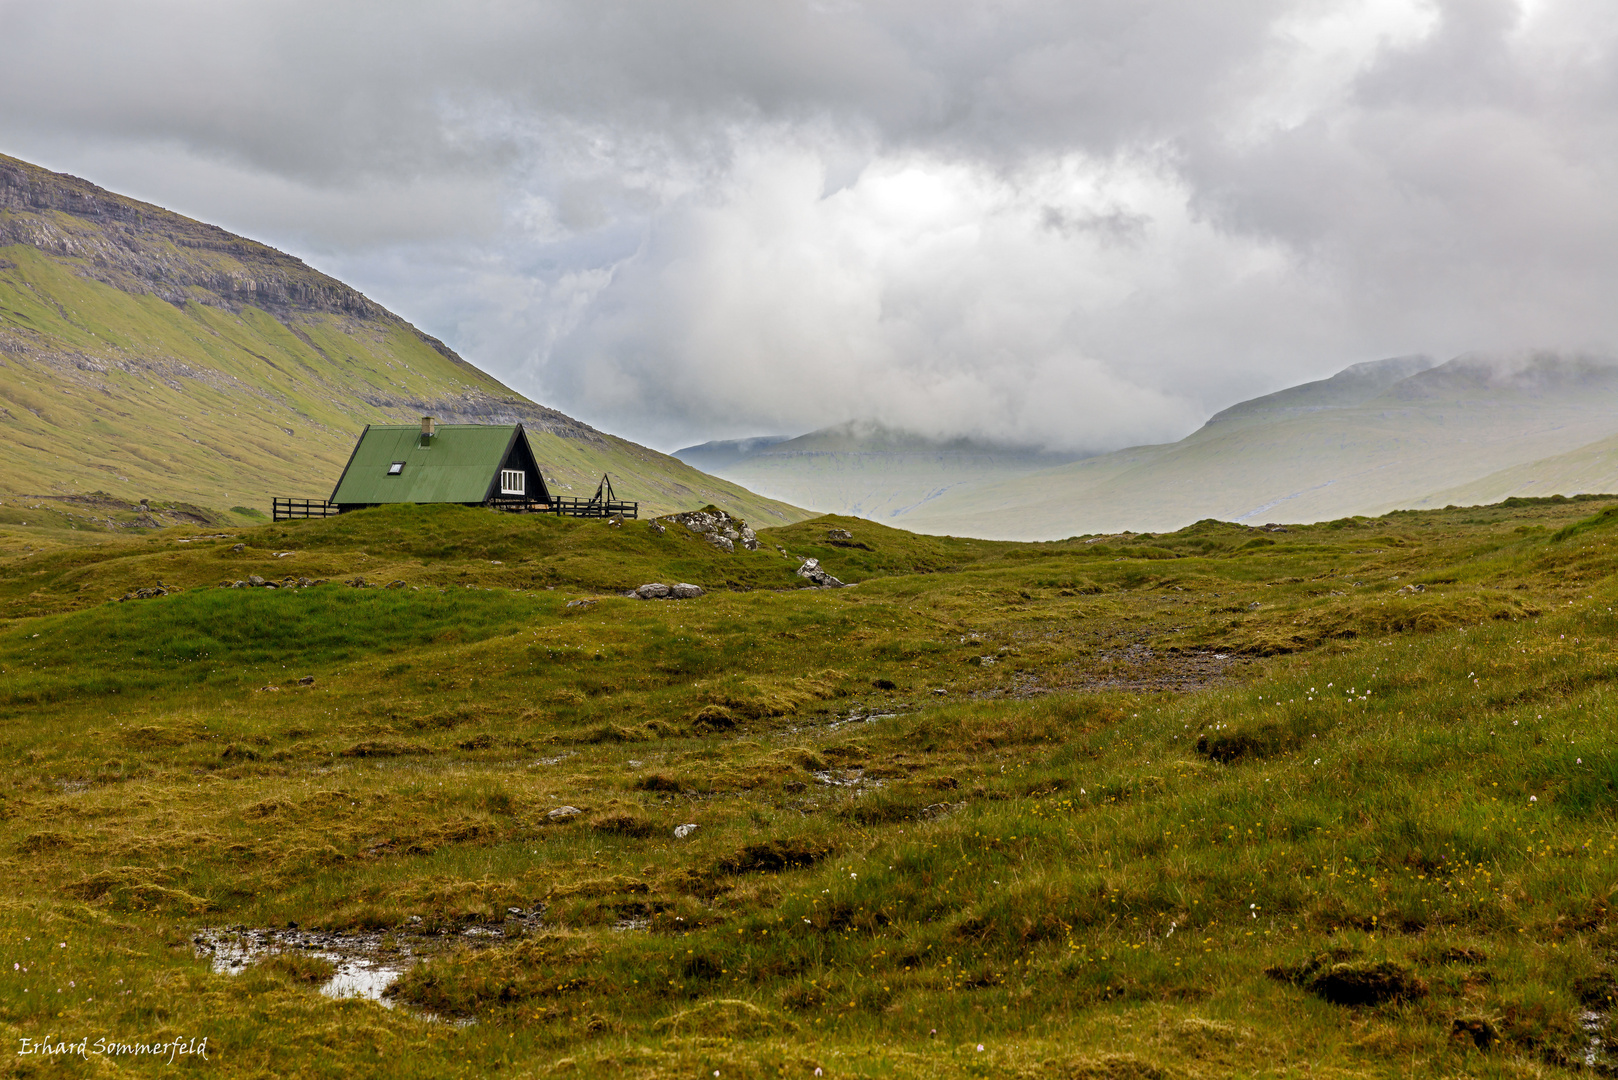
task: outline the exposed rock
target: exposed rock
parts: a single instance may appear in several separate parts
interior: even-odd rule
[[[397,589],[404,588],[406,584],[402,579],[396,579],[388,584],[385,588],[392,589]]]
[[[547,820],[554,822],[567,822],[583,814],[583,809],[570,805],[563,805],[549,811],[546,815]]]
[[[262,577],[255,574],[248,577],[247,581],[249,586],[254,587],[264,587],[269,583]]]
[[[820,587],[842,587],[846,584],[820,568],[818,560],[812,558],[805,561],[799,568],[797,572],[800,577],[804,577]]]
[[[315,682],[315,677],[311,675],[299,678],[297,682],[301,686],[312,686]]]
[[[586,608],[596,605],[597,601],[593,599],[577,599],[567,602],[566,607],[571,608],[577,607]]]
[[[730,539],[722,535],[715,533],[709,533],[706,538],[710,544],[728,553],[734,553],[734,542]]]
[[[690,599],[704,595],[705,591],[702,587],[688,583],[678,583],[671,587],[670,592],[671,597],[677,599]]]
[[[675,839],[684,839],[688,837],[697,830],[698,826],[695,824],[681,824],[674,828],[673,832]]]
[[[681,522],[690,532],[709,537],[710,541],[724,550],[734,552],[734,544],[740,544],[748,550],[757,550],[756,534],[741,519],[735,518],[726,512],[711,506],[702,510],[685,512],[671,516],[663,520]],[[728,540],[728,544],[719,542]]]
[[[667,598],[671,591],[668,585],[660,583],[649,583],[642,585],[635,590],[635,594],[641,599],[658,599]]]
[[[239,554],[245,550],[245,543],[238,543],[232,546],[231,551]]]
[[[650,529],[659,536],[666,534],[666,526],[655,520],[649,520],[647,523]]]
[[[1421,584],[1409,584],[1396,591],[1401,595],[1412,595],[1425,592],[1425,587]]]
[[[847,541],[853,539],[853,534],[848,530],[839,528],[835,528],[827,531],[826,540],[836,540]]]
[[[160,585],[155,587],[136,589],[119,598],[120,602],[129,600],[154,598],[169,595],[169,589]]]

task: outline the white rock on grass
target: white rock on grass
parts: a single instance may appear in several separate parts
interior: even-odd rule
[[[673,831],[676,839],[684,839],[688,837],[699,827],[695,824],[682,824],[675,827]]]
[[[569,805],[565,805],[550,810],[546,816],[549,821],[560,822],[568,821],[584,813],[582,809]]]
[[[675,599],[689,599],[702,596],[706,591],[698,585],[687,583],[678,583],[671,587],[670,594]]]
[[[636,594],[642,599],[659,599],[667,597],[670,593],[670,589],[668,585],[660,583],[650,583],[642,585],[635,590]]]

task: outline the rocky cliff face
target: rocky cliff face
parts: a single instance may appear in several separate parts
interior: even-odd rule
[[[392,318],[387,312],[355,290],[311,268],[291,255],[155,206],[114,194],[76,177],[56,173],[0,155],[0,213],[0,238],[0,246],[23,243],[45,252],[81,260],[81,273],[127,292],[153,294],[175,304],[199,302],[237,311],[246,303],[284,314],[298,311],[338,313],[369,319]]]

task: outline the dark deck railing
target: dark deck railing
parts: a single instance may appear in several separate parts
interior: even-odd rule
[[[638,502],[553,497],[550,502],[532,501],[520,498],[502,498],[496,497],[488,505],[503,512],[550,514],[589,518],[638,518]],[[340,513],[339,505],[324,500],[273,498],[272,503],[272,516],[275,521],[331,517]]]
[[[337,504],[322,500],[282,498],[272,498],[272,515],[274,521],[314,518],[323,518],[336,515],[339,511]]]
[[[553,496],[549,502],[533,501],[517,498],[495,498],[489,503],[492,507],[506,512],[552,514],[577,517],[598,518],[620,517],[630,519],[638,519],[638,503],[613,500],[583,499]]]

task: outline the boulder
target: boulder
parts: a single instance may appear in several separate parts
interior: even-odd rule
[[[668,585],[660,583],[647,583],[637,588],[634,593],[641,599],[658,599],[667,598],[671,591]]]
[[[799,568],[797,572],[799,576],[807,579],[819,587],[844,587],[844,583],[820,568],[818,560],[812,558],[805,561]]]
[[[690,599],[702,596],[705,591],[702,587],[688,583],[677,583],[669,590],[671,598],[680,599]]]
[[[248,577],[248,584],[252,587],[262,587],[268,584],[264,578],[255,574]]]
[[[547,820],[553,822],[567,822],[585,813],[582,809],[569,805],[563,805],[549,811],[546,815]]]
[[[740,529],[740,542],[745,549],[752,551],[757,550],[759,545],[754,530],[744,525]]]
[[[849,541],[853,539],[853,534],[848,530],[839,528],[835,528],[828,531],[826,535],[826,540],[841,541]]]
[[[717,548],[728,553],[734,553],[734,542],[725,536],[715,533],[708,533],[707,538],[708,542]]]

